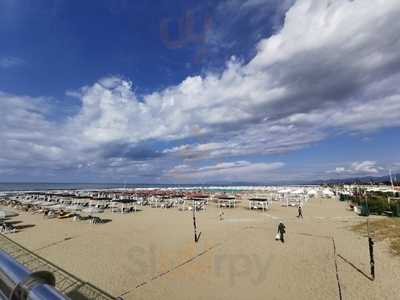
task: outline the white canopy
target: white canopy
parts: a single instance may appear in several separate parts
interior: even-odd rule
[[[290,193],[291,191],[291,189],[281,189],[283,190],[278,190],[278,193],[284,194],[285,193]]]
[[[326,196],[334,196],[334,192],[333,192],[330,190],[326,189],[322,191],[323,195]]]
[[[304,192],[304,190],[302,189],[297,189],[290,192],[293,194],[303,194]]]

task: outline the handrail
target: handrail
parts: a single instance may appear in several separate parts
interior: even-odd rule
[[[10,256],[4,252],[0,250],[0,300],[70,300],[67,296],[61,294],[59,291],[54,288],[55,280],[53,275],[49,272],[39,272],[31,273],[28,269],[17,262]]]

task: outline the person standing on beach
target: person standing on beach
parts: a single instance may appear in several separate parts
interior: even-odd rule
[[[282,221],[281,221],[278,226],[278,231],[280,238],[281,242],[284,243],[284,234],[286,233],[285,228],[286,228]]]
[[[303,218],[302,207],[300,204],[298,208],[298,213],[297,217],[299,218]]]

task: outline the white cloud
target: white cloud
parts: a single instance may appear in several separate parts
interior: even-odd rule
[[[377,166],[377,163],[374,161],[365,161],[361,162],[356,162],[352,164],[351,168],[357,172],[366,173],[377,173],[381,170],[384,168],[382,168]]]
[[[332,171],[328,171],[328,173],[332,173],[340,175],[375,175],[385,170],[383,167],[378,165],[376,161],[364,161],[360,162],[355,162],[351,163],[348,167],[338,167],[334,170]]]
[[[189,77],[180,84],[145,96],[139,102],[133,91],[129,82],[116,78],[105,79],[82,90],[82,111],[74,120],[82,129],[84,139],[94,142],[107,142],[124,139],[134,142],[149,139],[171,140],[208,134],[214,135],[222,132],[227,136],[237,133],[246,134],[249,129],[254,134],[256,127],[261,131],[273,136],[270,129],[279,126],[287,129],[280,134],[308,132],[311,140],[318,140],[327,128],[339,128],[343,130],[369,130],[399,125],[400,114],[399,89],[392,88],[388,95],[384,82],[399,81],[393,61],[400,60],[400,43],[395,35],[400,29],[400,22],[395,21],[400,14],[400,3],[394,0],[350,1],[345,0],[325,1],[299,0],[288,12],[281,32],[259,43],[257,55],[246,65],[232,58],[222,74]],[[289,140],[284,147],[291,146]],[[103,83],[110,80],[111,85]]]
[[[247,64],[233,57],[222,72],[189,77],[177,85],[140,97],[135,94],[132,82],[118,77],[108,77],[68,94],[81,99],[81,107],[78,113],[61,122],[50,119],[46,111],[50,104],[46,101],[12,95],[0,94],[1,105],[7,119],[2,124],[0,136],[5,144],[0,151],[0,159],[5,160],[4,164],[15,166],[35,161],[37,165],[61,168],[77,166],[98,169],[150,158],[133,148],[149,141],[175,142],[180,145],[180,139],[191,139],[183,145],[152,152],[153,164],[160,164],[161,154],[179,164],[186,160],[202,160],[249,155],[281,153],[298,149],[329,137],[331,133],[378,130],[382,128],[400,126],[400,41],[397,36],[400,31],[400,2],[396,0],[354,0],[299,0],[287,11],[285,21],[280,31],[258,43],[256,55]],[[339,167],[337,171],[373,172],[380,170],[370,162],[362,166]],[[243,175],[255,169],[267,169],[269,165],[249,163],[236,167]],[[200,176],[228,175],[229,168],[225,166],[220,170],[196,170]],[[249,0],[242,4],[249,7],[259,5],[262,1]],[[122,151],[111,151],[107,147],[125,149]],[[129,170],[138,170],[138,164],[133,164]],[[159,168],[168,168],[166,162]]]
[[[197,181],[208,180],[213,180],[226,181],[230,180],[241,181],[262,181],[271,176],[272,171],[282,168],[284,164],[280,162],[266,163],[253,163],[246,161],[238,161],[234,162],[224,162],[213,165],[208,165],[201,167],[192,167],[188,165],[179,165],[175,167],[168,172],[168,175],[181,180],[193,180]]]

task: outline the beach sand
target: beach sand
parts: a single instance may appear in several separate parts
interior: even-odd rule
[[[34,225],[8,237],[84,280],[89,282],[116,296],[121,296],[126,299],[340,299],[340,292],[343,299],[400,299],[400,259],[391,255],[385,242],[377,242],[375,247],[376,281],[366,278],[369,274],[368,240],[350,231],[349,226],[366,220],[345,209],[346,204],[333,200],[313,199],[304,206],[304,219],[296,219],[297,209],[282,207],[276,202],[268,212],[247,210],[247,202],[234,209],[224,209],[224,218],[221,222],[218,217],[219,211],[212,202],[206,211],[197,213],[198,231],[202,232],[199,243],[194,243],[192,213],[148,207],[134,214],[118,214],[104,213],[100,217],[112,219],[110,223],[97,225],[69,220],[45,219],[39,215],[22,214],[14,219],[25,225]],[[274,240],[278,223],[282,220],[287,228],[286,243]],[[337,255],[344,258],[366,274],[361,273]]]

